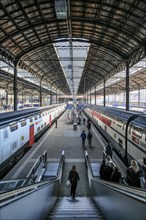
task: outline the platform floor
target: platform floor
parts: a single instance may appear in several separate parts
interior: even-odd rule
[[[89,194],[87,176],[85,163],[85,159],[84,157],[85,151],[82,147],[81,137],[80,136],[83,130],[87,133],[88,131],[85,124],[84,126],[82,122],[81,125],[77,125],[77,130],[73,130],[73,124],[67,124],[66,122],[68,111],[67,111],[59,118],[57,129],[54,124],[41,138],[38,142],[34,144],[30,151],[27,152],[27,153],[10,172],[4,179],[5,180],[25,178],[38,157],[44,153],[44,151],[47,151],[48,157],[48,162],[59,162],[63,150],[65,153],[65,163],[62,182],[60,190],[60,196],[69,196],[69,190],[66,186],[66,182],[68,177],[68,174],[72,166],[72,165],[76,165],[80,178],[77,189],[77,196],[88,196]],[[90,149],[86,140],[86,149],[88,153],[91,162],[101,162],[102,160],[103,149],[105,145],[104,141],[92,124],[91,129],[93,136],[92,146]]]

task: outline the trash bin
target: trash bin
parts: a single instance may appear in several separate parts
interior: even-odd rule
[[[73,123],[73,130],[77,130],[77,123]]]

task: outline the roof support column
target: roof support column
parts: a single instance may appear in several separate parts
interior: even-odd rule
[[[106,104],[106,100],[105,97],[106,97],[105,84],[106,80],[105,82],[105,78],[104,77],[103,88],[103,106],[107,105]]]
[[[14,62],[14,92],[13,90],[14,94],[14,111],[17,111],[17,89],[18,91],[17,86],[17,63],[19,62],[15,61]]]
[[[40,107],[42,107],[42,78],[40,81]]]
[[[50,94],[50,105],[52,105],[52,89],[51,87]]]
[[[129,61],[126,61],[126,111],[129,111]]]
[[[88,91],[87,93],[87,105],[88,103]]]
[[[58,96],[57,93],[57,88],[56,90],[56,105],[57,103]]]
[[[138,106],[140,106],[140,84],[138,84]]]
[[[91,103],[91,89],[90,91],[90,105]]]
[[[10,104],[8,102],[8,90],[5,91],[6,95],[6,105]]]
[[[85,80],[86,78],[84,76],[84,104],[86,100],[86,99],[85,86]]]
[[[96,84],[95,86],[95,106],[96,104]]]

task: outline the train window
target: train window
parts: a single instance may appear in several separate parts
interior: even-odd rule
[[[118,140],[120,148],[121,147],[123,146],[123,141],[119,138]]]
[[[17,142],[13,142],[12,145],[12,149],[13,151],[16,147],[17,149]]]
[[[46,121],[44,124],[44,128],[46,125]]]
[[[42,117],[40,113],[39,116],[40,119]]]
[[[129,134],[131,134],[132,126],[130,123],[129,130]]]
[[[21,126],[22,127],[26,125],[26,123],[27,125],[26,120],[22,119],[24,120],[20,120]]]
[[[18,124],[16,123],[11,123],[9,124],[10,128],[11,133],[12,132],[18,129]]]
[[[33,118],[36,120],[39,118],[36,116]]]
[[[105,125],[105,130],[106,132],[107,128]]]
[[[114,138],[116,138],[116,133],[114,133]]]
[[[40,127],[38,127],[37,130],[38,133],[40,131]]]
[[[140,139],[141,138],[142,138],[143,129],[139,127],[134,125],[133,128],[132,135],[133,135]]]
[[[30,122],[33,122],[33,118],[29,118]]]
[[[123,125],[123,122],[120,120],[117,121],[117,126],[120,127],[124,126]]]
[[[43,127],[43,123],[41,126],[41,130]]]

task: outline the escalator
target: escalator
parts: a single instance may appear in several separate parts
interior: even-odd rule
[[[56,204],[53,208],[49,215],[48,220],[53,220],[68,219],[72,220],[73,219],[89,219],[104,220],[104,218],[102,214],[98,208],[97,207],[97,206],[90,197],[79,197],[75,200],[73,200],[68,197],[60,197],[58,200],[58,202]]]
[[[62,182],[64,179],[63,174],[65,173],[64,170],[67,166],[64,166],[64,154],[62,157],[59,164],[59,169],[57,173],[57,177],[53,179],[44,180],[24,187],[17,188],[11,191],[2,193],[0,197],[0,201],[1,217],[2,220],[11,220],[15,219],[24,220],[22,219],[29,220],[55,220],[63,219],[68,220],[77,219],[81,219],[112,220],[146,220],[146,191],[114,183],[108,181],[104,181],[97,178],[94,178],[92,168],[87,153],[85,153],[85,161],[83,174],[87,177],[88,184],[90,191],[85,194],[78,196],[76,200],[72,200],[67,196],[60,193]],[[84,184],[81,184],[82,189]]]

